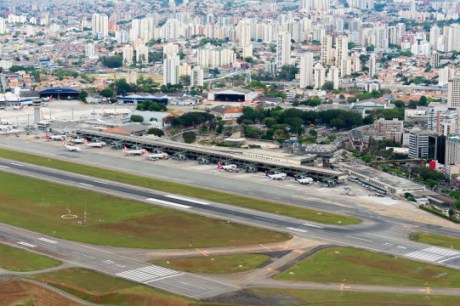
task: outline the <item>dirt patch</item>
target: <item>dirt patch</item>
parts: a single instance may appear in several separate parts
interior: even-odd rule
[[[0,286],[0,305],[32,305],[39,306],[62,305],[74,306],[81,305],[58,294],[49,290],[37,286],[33,284],[15,281],[10,281],[6,282],[2,282]]]
[[[253,305],[274,306],[295,305],[299,305],[301,301],[295,299],[291,297],[287,296],[280,295],[272,296],[269,298],[261,296],[255,293],[248,290],[243,290],[223,295],[210,299],[202,301],[204,302],[213,303],[218,303],[236,305]]]

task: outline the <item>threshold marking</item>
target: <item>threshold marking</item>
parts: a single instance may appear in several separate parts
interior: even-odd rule
[[[309,223],[304,223],[305,226],[316,228],[321,229],[325,228],[322,226]]]
[[[191,207],[186,205],[174,203],[172,202],[165,201],[152,198],[147,198],[146,201],[158,202],[158,203],[174,207],[185,209],[190,209]]]
[[[16,243],[27,247],[34,248],[37,246],[26,242],[20,241]]]
[[[86,187],[93,187],[95,186],[90,184],[84,183],[79,183],[79,185]]]
[[[13,163],[9,163],[16,166],[23,167],[23,165],[21,164],[15,163],[11,162]]]
[[[101,181],[95,180],[93,180],[93,182],[105,185],[107,185],[107,183]]]
[[[203,205],[209,205],[210,203],[202,201],[192,199],[178,196],[174,195],[166,195],[166,197],[167,197],[180,200],[186,201]]]
[[[38,240],[49,243],[54,244],[55,244],[58,242],[56,241],[45,238],[38,238]]]

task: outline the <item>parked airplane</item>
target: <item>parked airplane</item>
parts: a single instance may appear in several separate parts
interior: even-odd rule
[[[74,138],[70,136],[68,138],[69,142],[73,143],[74,144],[83,144],[85,143],[85,139],[83,138]]]
[[[49,140],[58,141],[63,141],[66,137],[66,135],[52,135],[50,136],[47,132],[45,135],[45,139]]]
[[[105,146],[107,144],[104,142],[88,142],[84,137],[83,140],[85,144],[85,145],[95,148],[101,148]]]
[[[164,159],[169,159],[169,155],[167,153],[161,152],[157,152],[159,153],[152,153],[147,155],[147,157],[149,160]]]
[[[123,151],[125,154],[126,155],[143,155],[148,153],[147,150],[143,149],[129,150],[128,149],[125,145]]]
[[[13,125],[12,121],[6,120],[0,120],[0,124],[3,125]]]
[[[282,173],[270,174],[267,172],[264,174],[269,178],[275,180],[282,180],[286,178],[287,176],[287,174],[286,173]]]
[[[301,177],[294,179],[301,184],[313,184],[314,182],[313,178],[309,177],[305,177],[301,176]]]
[[[0,126],[0,131],[4,131],[4,132],[12,130],[12,127],[10,126]]]
[[[238,165],[233,164],[225,165],[220,164],[222,163],[218,163],[217,168],[217,169],[226,171],[231,172],[238,172],[239,170],[237,166]]]
[[[63,141],[63,145],[66,150],[73,152],[82,152],[82,150],[78,147],[71,145],[67,145],[65,141]]]

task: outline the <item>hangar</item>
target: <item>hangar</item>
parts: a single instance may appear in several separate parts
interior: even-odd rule
[[[220,91],[215,91],[208,93],[208,100],[214,101],[229,102],[239,102],[252,101],[256,99],[258,95],[257,92],[255,92],[248,90],[240,88],[231,88],[233,89],[229,89]]]
[[[40,98],[46,98],[51,99],[49,98],[60,100],[76,100],[80,99],[80,90],[70,88],[54,87],[56,88],[51,88],[40,91],[39,94]]]

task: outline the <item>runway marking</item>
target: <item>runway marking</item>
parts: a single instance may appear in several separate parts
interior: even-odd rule
[[[107,183],[101,181],[95,180],[93,180],[93,182],[101,184],[107,185]]]
[[[397,248],[402,249],[407,249],[407,247],[401,246],[398,245]]]
[[[75,252],[71,252],[80,256],[83,256],[88,258],[95,259],[95,257],[85,254],[77,252],[73,251]]]
[[[262,244],[259,244],[259,246],[269,251],[270,252],[273,250],[271,249],[266,246]]]
[[[436,262],[440,263],[449,260],[453,258],[460,257],[460,252],[448,249],[437,247],[431,247],[417,251],[411,252],[404,255],[407,257],[412,258],[424,261],[432,262]]]
[[[315,228],[322,229],[325,227],[317,225],[309,223],[304,223],[305,227],[306,226]]]
[[[363,241],[368,242],[373,242],[372,240],[358,237],[347,235],[347,237],[354,239]]]
[[[205,251],[203,251],[199,249],[195,249],[196,251],[204,256],[206,256],[206,257],[210,255]]]
[[[54,244],[55,244],[58,242],[56,241],[45,238],[38,238],[38,240],[49,243]]]
[[[157,202],[162,204],[171,206],[184,209],[190,209],[191,207],[186,205],[174,203],[172,202],[165,201],[152,198],[147,198],[146,200],[148,201]]]
[[[304,233],[308,232],[307,230],[299,229],[300,228],[287,227],[286,229],[293,231],[301,232]]]
[[[391,246],[394,244],[390,243],[387,242],[382,244],[385,246]]]
[[[11,167],[9,167],[4,165],[0,165],[0,169],[1,168],[7,169]]]
[[[457,256],[451,257],[450,257],[446,259],[440,261],[437,263],[442,263],[449,260],[460,258],[460,255]]]
[[[23,165],[21,164],[16,163],[12,162],[10,164],[21,167],[23,167]]]
[[[32,248],[34,248],[37,246],[26,242],[20,241],[18,242],[17,243],[17,244]]]
[[[105,260],[102,262],[109,264],[115,263],[111,260]]]
[[[203,205],[209,205],[210,203],[202,201],[191,199],[174,195],[166,195],[166,197],[167,197],[180,200],[186,201]]]
[[[118,276],[127,279],[143,283],[147,283],[174,276],[182,275],[184,273],[158,266],[151,265],[153,266],[148,266],[140,268],[129,270],[115,274]]]
[[[86,187],[93,187],[95,186],[90,184],[84,183],[79,183],[79,185]]]

